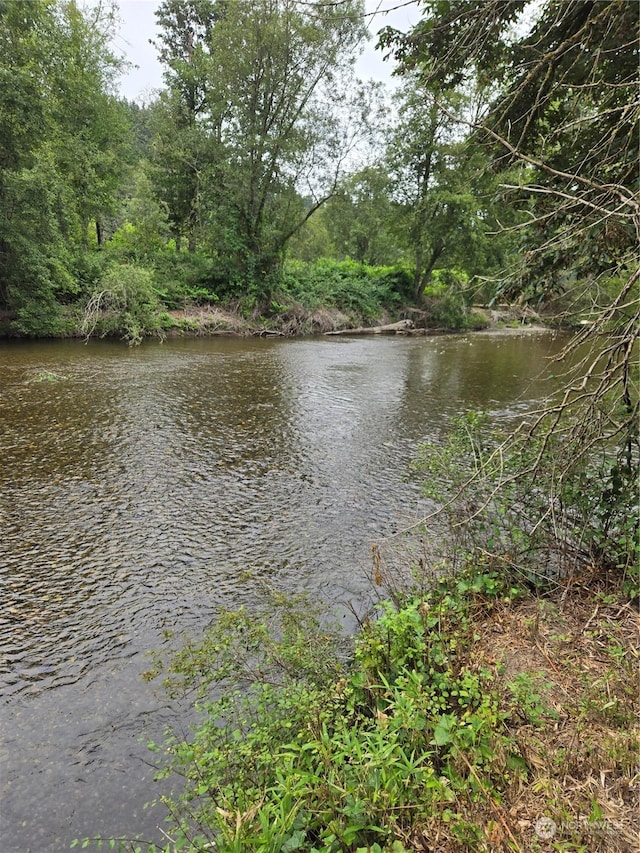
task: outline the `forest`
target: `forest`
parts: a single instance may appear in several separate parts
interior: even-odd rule
[[[524,2],[479,4],[494,29],[484,35],[472,2],[457,19],[453,3],[442,27],[433,28],[428,16],[407,36],[387,28],[378,34],[379,48],[395,60],[399,84],[393,93],[354,78],[353,65],[367,35],[363,2],[167,0],[159,5],[156,48],[164,68],[164,88],[145,106],[119,98],[116,83],[124,65],[111,46],[117,27],[117,7],[101,3],[85,7],[65,0],[2,1],[0,118],[0,309],[4,334],[25,336],[116,335],[133,343],[176,327],[188,332],[190,320],[175,314],[194,307],[225,306],[263,326],[295,333],[397,320],[413,310],[421,325],[459,329],[481,322],[472,305],[518,304],[568,322],[588,321],[630,276],[637,242],[636,154],[637,150],[637,7],[629,3],[546,4],[539,10]],[[470,44],[456,54],[447,44]]]

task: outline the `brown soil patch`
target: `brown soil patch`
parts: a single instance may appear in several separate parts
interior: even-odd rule
[[[528,779],[515,780],[502,807],[522,850],[541,851],[551,850],[620,853],[640,850],[640,742],[638,677],[640,618],[637,609],[603,592],[597,597],[593,589],[577,588],[566,589],[552,599],[532,599],[498,608],[482,618],[478,640],[473,650],[473,662],[492,669],[506,709],[513,700],[514,685],[521,684],[523,694],[532,697],[530,719],[511,719],[512,734],[530,770]]]

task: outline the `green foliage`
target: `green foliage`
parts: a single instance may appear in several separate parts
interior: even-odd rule
[[[414,267],[413,298],[417,303],[426,296],[439,270],[458,267],[467,281],[474,275],[487,275],[499,268],[514,241],[507,235],[497,235],[496,180],[480,147],[467,144],[463,135],[451,121],[446,111],[468,109],[474,97],[482,101],[482,91],[443,92],[437,88],[427,89],[416,75],[406,74],[402,88],[397,92],[398,119],[388,135],[386,161],[388,193],[393,201],[391,222],[398,243],[412,259]],[[503,222],[510,214],[502,207],[500,217]]]
[[[343,155],[348,135],[336,104],[339,91],[353,107],[348,118],[352,126],[356,116],[367,112],[365,103],[354,103],[353,80],[346,86],[346,70],[363,31],[358,0],[350,0],[338,10],[328,6],[307,7],[286,2],[182,3],[166,0],[158,9],[160,54],[167,67],[168,88],[153,115],[157,142],[154,160],[157,185],[168,207],[174,235],[178,243],[184,233],[193,252],[200,238],[223,270],[229,295],[263,310],[269,303],[278,280],[286,246],[307,218],[334,191],[339,151]],[[304,205],[297,188],[304,185],[310,188],[311,209]]]
[[[98,289],[92,293],[86,306],[81,331],[88,338],[95,334],[103,337],[107,335],[119,335],[131,345],[139,344],[145,336],[156,334],[161,337],[161,317],[159,313],[160,303],[154,286],[152,273],[148,270],[131,264],[111,265],[106,271],[100,282]]]
[[[215,288],[217,281],[215,274],[215,264],[202,253],[177,252],[170,244],[164,251],[155,253],[152,261],[158,296],[168,308],[184,308],[191,304],[199,304],[214,303],[218,301],[218,294]]]
[[[300,303],[306,310],[313,311],[319,308],[334,308],[345,313],[355,324],[368,323],[378,320],[388,310],[397,310],[401,304],[410,278],[409,272],[403,267],[370,267],[352,260],[340,261],[322,259],[312,264],[292,260],[286,266],[281,287],[281,302],[292,301]]]
[[[163,204],[156,199],[151,182],[145,171],[144,163],[139,163],[132,194],[125,207],[125,220],[112,236],[104,249],[109,257],[119,261],[150,265],[156,256],[162,253],[166,246],[169,238],[169,226],[167,210]]]
[[[533,18],[525,0],[490,6],[470,0],[426,4],[423,18],[405,36],[388,28],[380,37],[385,47],[391,47],[406,72],[418,73],[424,87],[448,104],[447,95],[476,82],[491,94],[483,115],[472,121],[464,110],[455,110],[461,128],[474,126],[470,139],[489,154],[496,170],[510,169],[501,182],[505,188],[503,207],[527,216],[520,223],[521,244],[514,268],[505,275],[498,289],[503,298],[527,300],[538,306],[563,295],[563,306],[574,308],[577,300],[588,305],[604,280],[618,276],[627,263],[625,256],[635,251],[637,240],[637,171],[638,123],[630,108],[638,88],[638,40],[640,13],[637,4],[606,0],[595,4],[578,0],[574,3],[541,2]]]
[[[557,718],[557,712],[549,706],[543,697],[543,692],[553,686],[539,674],[522,672],[518,674],[508,686],[508,688],[512,694],[512,706],[523,716],[524,720],[534,726],[539,726],[549,717]]]
[[[76,277],[80,255],[89,242],[89,222],[97,223],[113,211],[123,166],[126,125],[120,106],[108,90],[118,63],[109,48],[113,18],[104,6],[88,20],[75,3],[35,0],[27,4],[6,0],[0,4],[0,199],[0,305],[14,315],[13,330],[26,335],[56,335],[69,331],[57,307],[77,298],[82,282]]]
[[[466,313],[464,303],[460,295],[445,292],[437,296],[425,296],[422,301],[422,307],[427,315],[427,321],[430,326],[452,330],[460,330],[466,328]]]
[[[167,747],[171,767],[187,780],[184,795],[168,802],[175,824],[172,835],[186,839],[185,850],[199,850],[196,838],[207,838],[221,851],[305,851],[309,853],[334,853],[363,850],[402,851],[414,825],[440,815],[460,837],[474,836],[472,825],[452,809],[459,796],[479,796],[476,780],[481,773],[485,794],[497,784],[504,749],[516,754],[518,748],[499,732],[504,718],[490,672],[470,665],[467,654],[472,633],[471,613],[500,600],[509,590],[498,574],[478,571],[440,582],[426,595],[383,606],[377,618],[368,621],[357,640],[350,668],[344,669],[344,640],[311,614],[308,602],[275,596],[272,608],[256,614],[242,610],[223,614],[200,643],[188,643],[173,661],[165,685],[170,691],[195,689],[204,718],[190,741],[170,738]],[[514,715],[539,706],[522,682],[512,702]],[[215,684],[217,699],[208,699]]]
[[[396,209],[392,200],[392,189],[390,177],[383,165],[366,167],[347,178],[339,191],[322,210],[321,216],[336,257],[340,259],[352,259],[372,266],[397,263],[404,259],[403,245],[395,232]]]
[[[425,493],[442,507],[441,516],[449,533],[443,544],[449,562],[464,561],[479,551],[492,557],[507,570],[538,585],[570,575],[586,565],[597,565],[635,577],[640,556],[640,535],[638,519],[638,491],[639,453],[637,432],[619,446],[609,443],[587,455],[576,451],[588,437],[577,429],[583,425],[569,419],[569,425],[561,434],[554,428],[558,418],[541,418],[531,430],[523,429],[510,436],[492,429],[485,415],[473,413],[454,420],[453,430],[444,445],[424,444],[416,467],[426,478]]]

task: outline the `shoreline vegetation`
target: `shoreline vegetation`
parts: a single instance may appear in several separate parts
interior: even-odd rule
[[[437,283],[427,290],[418,304],[407,299],[406,287],[411,271],[401,267],[371,267],[351,261],[325,261],[306,265],[303,280],[277,293],[267,307],[258,308],[249,300],[219,300],[215,294],[201,289],[196,283],[158,285],[152,270],[132,264],[112,265],[100,285],[83,298],[72,302],[45,305],[35,325],[25,324],[23,316],[7,310],[0,312],[0,339],[27,338],[53,339],[74,338],[102,338],[119,339],[135,346],[148,338],[238,336],[249,337],[293,337],[302,335],[395,334],[412,336],[493,329],[522,331],[574,326],[581,321],[578,316],[564,317],[560,323],[552,306],[541,314],[525,303],[483,305],[470,303],[470,293]]]
[[[187,642],[170,663],[158,660],[148,679],[163,674],[163,689],[174,695],[194,695],[201,720],[191,738],[170,735],[165,744],[148,746],[162,755],[160,777],[178,773],[183,792],[161,799],[169,814],[165,845],[113,838],[111,849],[171,853],[179,851],[346,853],[491,853],[511,851],[518,853],[634,853],[640,832],[639,746],[637,671],[639,614],[630,596],[630,578],[593,567],[562,582],[540,578],[537,588],[490,558],[445,574],[424,575],[403,592],[396,578],[385,577],[380,552],[374,549],[374,579],[381,587],[381,603],[362,620],[359,635],[349,642],[305,599],[272,594],[263,612],[223,612],[202,639]],[[84,839],[75,845],[102,847],[99,839]]]
[[[424,312],[407,310],[409,317],[398,320],[385,314],[367,326],[360,326],[339,310],[320,309],[310,314],[295,308],[274,317],[265,318],[260,316],[246,317],[233,307],[207,305],[189,307],[161,312],[152,319],[153,330],[137,334],[133,341],[124,330],[86,334],[82,320],[66,322],[64,330],[52,335],[26,335],[13,329],[11,315],[0,315],[0,340],[51,339],[85,339],[95,338],[119,340],[134,346],[146,339],[165,340],[179,338],[223,337],[276,337],[393,335],[413,337],[472,332],[485,332],[507,334],[529,334],[549,332],[564,328],[551,319],[547,321],[518,306],[502,306],[498,309],[476,306],[466,311],[461,325],[430,325],[428,318],[409,319]],[[106,311],[95,319],[98,326],[113,326],[113,317]]]
[[[359,335],[374,334],[410,336],[420,336],[472,331],[477,332],[485,331],[516,334],[547,332],[559,328],[555,322],[545,320],[518,306],[502,306],[498,309],[476,306],[466,311],[462,325],[432,325],[427,318],[416,321],[411,318],[424,312],[407,310],[409,318],[397,320],[385,314],[367,326],[360,326],[341,311],[334,309],[321,309],[309,314],[295,308],[274,317],[265,318],[260,316],[246,317],[232,306],[205,305],[174,309],[159,313],[153,320],[154,330],[137,338],[133,343],[141,343],[144,338],[239,337],[290,337],[316,335]],[[6,313],[0,316],[0,340],[21,339],[88,339],[92,337],[116,339],[131,343],[123,330],[87,335],[82,326],[82,321],[70,320],[59,333],[50,335],[27,335],[12,328],[13,317]],[[97,319],[97,325],[107,326],[112,324],[112,316],[106,310]]]

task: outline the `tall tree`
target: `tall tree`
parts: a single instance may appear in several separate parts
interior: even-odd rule
[[[203,171],[210,157],[211,141],[205,129],[197,119],[197,113],[193,113],[178,90],[168,89],[161,93],[159,99],[150,107],[151,151],[151,172],[158,196],[167,206],[171,228],[177,251],[181,251],[183,238],[186,238],[188,249],[192,253],[196,251],[201,230],[202,192]]]
[[[59,3],[52,85],[49,95],[56,129],[55,140],[59,165],[71,192],[79,225],[81,242],[87,246],[90,226],[95,227],[95,239],[99,246],[103,241],[103,219],[114,211],[129,149],[130,128],[126,108],[115,96],[115,80],[122,64],[111,51],[110,43],[115,31],[115,11],[105,3],[83,12],[73,0]]]
[[[204,123],[207,113],[206,93],[209,85],[211,36],[214,25],[223,13],[225,4],[216,0],[163,0],[156,12],[160,32],[156,45],[165,68],[166,90],[152,109],[153,149],[156,180],[161,197],[167,205],[174,238],[179,252],[183,235],[187,238],[189,251],[195,252],[200,227],[202,171],[208,152],[208,134],[211,128]]]
[[[108,90],[117,64],[107,48],[111,17],[104,18],[96,11],[92,19],[85,19],[74,3],[39,0],[29,3],[5,0],[0,5],[0,222],[0,304],[14,313],[20,330],[30,332],[55,331],[56,300],[63,300],[78,289],[73,272],[74,254],[86,239],[89,220],[98,221],[116,193],[121,167],[117,146],[125,134],[115,97]]]
[[[45,2],[37,2],[25,4],[3,0],[0,4],[0,305],[11,308],[19,303],[19,296],[27,281],[40,280],[51,289],[56,283],[53,259],[58,255],[59,239],[42,173],[50,169],[50,155],[38,170],[38,154],[50,134],[51,122],[46,98],[47,62],[47,46],[41,35],[53,25],[51,11]],[[39,235],[39,246],[33,239],[34,232]]]
[[[468,108],[470,97],[457,91],[444,93],[435,88],[424,88],[415,75],[409,75],[397,95],[397,120],[389,136],[386,159],[391,181],[392,195],[398,206],[398,230],[404,237],[403,244],[413,253],[414,269],[413,298],[419,302],[435,270],[444,267],[460,267],[471,276],[477,273],[487,274],[494,268],[503,244],[488,233],[496,230],[492,207],[493,179],[489,172],[487,158],[479,151],[468,145],[463,135],[439,105],[443,102],[449,109]]]
[[[640,196],[637,185],[640,121],[640,6],[621,0],[546,0],[536,3],[519,0],[441,0],[425,3],[425,18],[406,36],[388,30],[382,37],[406,70],[418,73],[426,86],[449,89],[478,74],[494,91],[492,102],[485,115],[473,120],[457,115],[441,100],[440,109],[472,130],[475,143],[486,145],[498,170],[506,164],[519,167],[519,181],[505,181],[511,204],[526,208],[529,220],[523,227],[526,267],[521,278],[511,275],[504,279],[512,294],[531,289],[531,280],[544,280],[546,291],[564,288],[589,316],[581,332],[574,337],[565,354],[573,353],[578,366],[569,374],[561,397],[529,430],[529,438],[542,431],[540,450],[526,473],[544,475],[552,465],[548,512],[554,523],[564,498],[572,499],[589,489],[593,507],[588,523],[604,525],[592,531],[594,544],[609,529],[626,553],[621,565],[637,563],[638,527],[623,517],[637,513],[637,478],[640,465],[638,426],[640,409],[636,359],[640,328],[639,284]],[[624,509],[611,527],[613,507]],[[556,445],[560,447],[550,463],[548,455]]]
[[[204,164],[198,163],[198,196],[206,226],[209,249],[215,252],[238,292],[250,291],[258,301],[268,301],[272,280],[281,262],[287,243],[313,211],[333,194],[349,147],[351,129],[345,129],[346,103],[361,115],[367,110],[363,94],[348,95],[346,72],[363,35],[360,0],[349,0],[338,5],[319,3],[300,4],[292,0],[239,0],[230,4],[221,0],[208,5],[210,27],[196,28],[192,21],[201,19],[202,7],[194,8],[190,23],[179,38],[174,32],[177,16],[169,18],[173,60],[167,79],[183,100],[197,93],[197,125],[200,143],[205,136],[208,144]],[[302,195],[312,199],[311,206],[302,203]],[[194,89],[194,70],[198,82]]]
[[[639,133],[638,75],[640,7],[624,0],[572,0],[535,4],[527,0],[449,0],[426,4],[425,18],[406,36],[387,30],[382,37],[406,70],[415,70],[428,88],[447,91],[478,75],[494,92],[490,109],[480,118],[459,117],[443,97],[439,102],[449,117],[474,130],[474,143],[488,143],[497,169],[516,163],[521,167],[519,182],[512,182],[510,203],[527,207],[536,219],[525,231],[529,238],[528,267],[544,277],[545,266],[574,270],[575,278],[613,274],[638,242],[639,203],[636,188]]]

